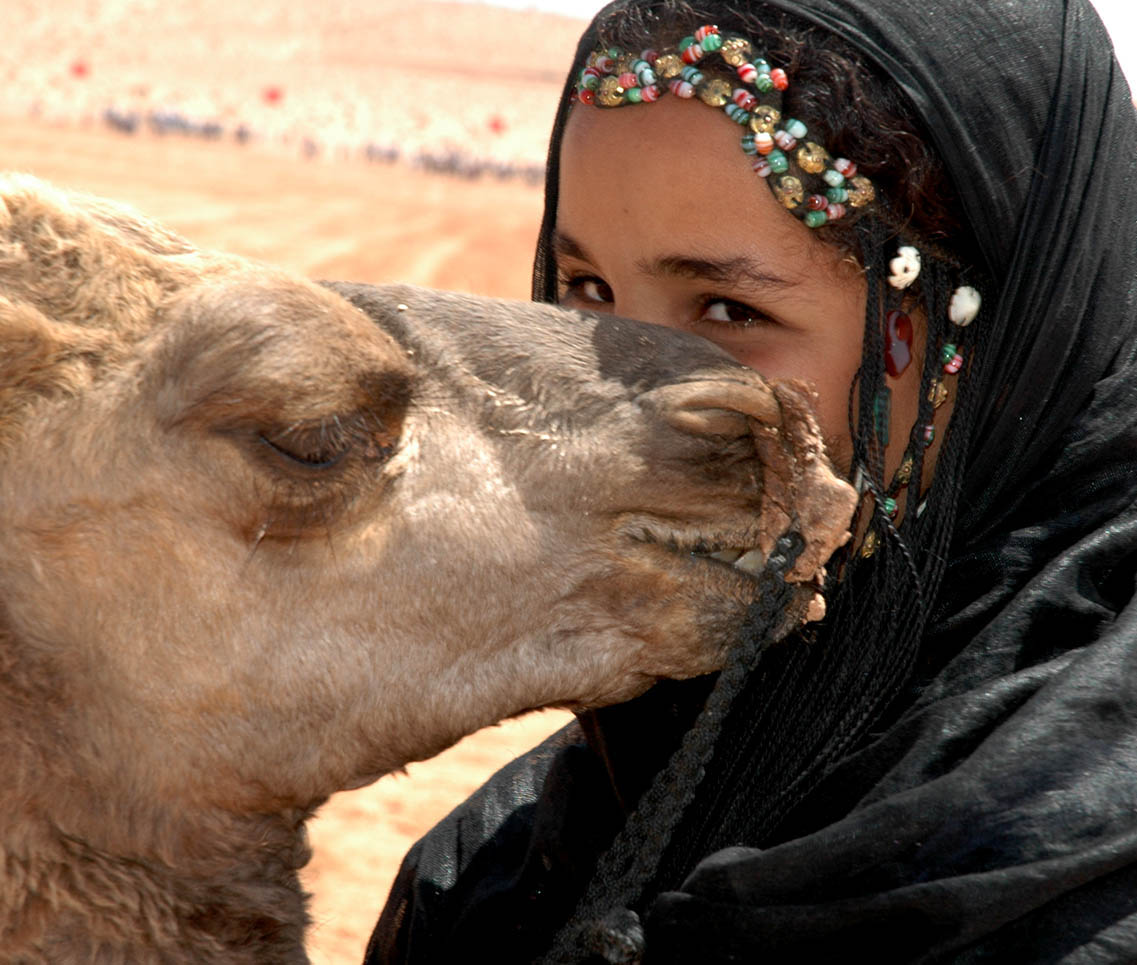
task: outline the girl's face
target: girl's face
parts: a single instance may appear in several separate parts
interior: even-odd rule
[[[850,387],[860,363],[865,311],[865,284],[861,270],[782,207],[739,147],[741,130],[716,109],[667,96],[657,103],[613,109],[574,106],[562,146],[555,243],[562,305],[610,313],[700,334],[767,377],[806,379],[818,392],[817,414],[833,463],[846,472],[852,463],[848,413]],[[916,358],[899,379],[891,380],[893,425],[910,426],[915,418],[920,366]],[[899,463],[900,452],[889,454],[890,469]]]

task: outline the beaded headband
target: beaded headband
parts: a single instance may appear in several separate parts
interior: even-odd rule
[[[650,49],[634,55],[615,48],[594,50],[581,72],[573,97],[581,103],[607,108],[657,101],[667,90],[683,99],[697,98],[710,106],[722,108],[731,120],[749,130],[741,137],[741,149],[752,158],[752,169],[769,183],[778,201],[812,229],[843,218],[849,206],[860,208],[875,199],[875,189],[868,179],[857,174],[856,164],[846,158],[834,158],[817,142],[806,140],[809,130],[800,120],[782,117],[782,94],[790,85],[785,71],[754,55],[750,41],[736,34],[722,35],[716,25],[705,25],[679,42],[677,49],[658,52]],[[736,82],[710,73],[711,65],[701,61],[716,50]]]

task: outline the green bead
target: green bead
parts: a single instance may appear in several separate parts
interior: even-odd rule
[[[827,199],[832,203],[846,203],[848,199],[848,192],[846,188],[840,187],[832,187],[827,189],[826,194]]]
[[[623,52],[620,48],[612,47],[607,50],[608,56],[615,60],[621,56]]]
[[[839,188],[844,186],[845,182],[844,176],[838,171],[832,168],[825,170],[822,176],[825,181],[830,187]]]
[[[957,347],[951,343],[946,343],[941,350],[941,363],[946,364],[953,359],[957,352]]]
[[[756,58],[751,62],[759,74],[769,74],[771,70],[770,64],[764,58]]]
[[[593,74],[582,74],[580,82],[582,87],[592,90],[596,90],[599,86],[600,78]]]
[[[826,224],[828,219],[825,211],[815,210],[811,210],[805,216],[803,220],[808,227],[813,228],[817,228]]]
[[[720,35],[716,34],[708,34],[703,40],[700,45],[705,52],[711,52],[719,50],[722,45],[722,39]]]
[[[628,103],[640,103],[642,100],[642,92],[641,88],[635,87],[625,89],[625,98]]]
[[[692,34],[683,38],[679,41],[678,48],[679,52],[681,53],[696,42]]]
[[[774,88],[773,82],[769,74],[763,73],[759,73],[754,82],[754,87],[760,92],[768,92]]]
[[[892,516],[897,512],[897,501],[891,497],[884,497],[882,500],[882,508],[887,515]]]
[[[789,163],[784,153],[779,150],[774,150],[766,157],[772,173],[779,174],[785,173],[788,169]]]

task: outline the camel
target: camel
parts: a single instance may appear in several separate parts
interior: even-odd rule
[[[665,329],[555,308],[397,286],[321,285],[234,256],[204,251],[128,209],[14,174],[0,178],[0,744],[5,776],[0,785],[0,959],[9,963],[304,963],[305,898],[296,873],[309,857],[303,824],[326,798],[437,753],[473,730],[536,707],[590,708],[634,697],[663,677],[684,678],[716,670],[754,599],[765,558],[781,533],[799,533],[803,547],[787,576],[795,591],[782,631],[821,616],[820,580],[826,560],[845,538],[856,495],[828,466],[804,386],[768,383],[703,340]]]

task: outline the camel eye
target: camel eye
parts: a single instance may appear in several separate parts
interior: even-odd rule
[[[349,447],[347,440],[335,437],[340,434],[327,432],[321,429],[313,431],[289,431],[271,434],[263,433],[258,438],[272,450],[293,464],[314,470],[328,469],[337,465],[347,454]]]

